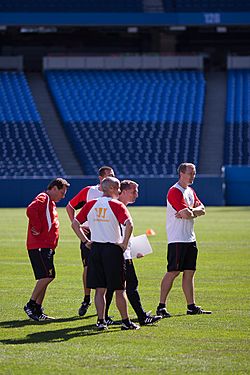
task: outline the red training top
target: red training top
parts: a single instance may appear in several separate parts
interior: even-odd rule
[[[27,208],[26,213],[29,219],[27,237],[27,249],[29,250],[39,248],[46,248],[55,249],[58,243],[59,235],[59,227],[58,214],[56,210],[56,206],[55,202],[50,199],[49,195],[44,192],[37,195]],[[34,235],[31,230],[32,228],[40,234]]]

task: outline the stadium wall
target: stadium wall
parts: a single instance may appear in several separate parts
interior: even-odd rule
[[[226,180],[225,189],[225,200],[227,205],[236,206],[246,206],[250,205],[250,196],[249,192],[250,192],[249,188],[250,184],[250,166],[227,166],[224,168],[225,182]]]
[[[52,178],[16,179],[0,179],[0,188],[1,192],[0,199],[0,207],[25,207],[31,202],[32,198],[45,189]],[[136,205],[141,206],[164,206],[166,203],[166,195],[167,191],[177,180],[177,176],[170,177],[134,178],[134,179],[139,185],[139,197],[136,202]],[[223,186],[223,178],[216,176],[203,176],[197,176],[193,186],[201,200],[203,201],[206,206],[220,206],[224,205]],[[67,202],[85,186],[98,184],[98,180],[94,177],[71,178],[67,178],[71,185],[66,197],[58,206],[66,206]]]

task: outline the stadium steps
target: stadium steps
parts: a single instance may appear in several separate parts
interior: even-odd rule
[[[41,73],[27,73],[26,76],[28,81],[35,101],[39,112],[44,124],[49,137],[57,155],[67,175],[82,175],[83,173],[82,169],[78,161],[75,156],[73,151],[64,132],[64,130],[60,122],[60,120],[56,111],[45,82]]]
[[[212,72],[206,74],[207,85],[206,88],[206,95],[204,113],[204,119],[201,140],[200,152],[199,173],[204,174],[212,174],[221,175],[221,168],[223,164],[224,138],[225,118],[227,87],[227,80],[226,73],[222,72]]]

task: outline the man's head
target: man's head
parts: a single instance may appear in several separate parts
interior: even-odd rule
[[[190,163],[181,163],[178,168],[177,170],[179,175],[179,181],[183,183],[186,186],[191,185],[193,182],[195,178],[196,174],[196,168],[194,164]]]
[[[47,188],[47,191],[50,197],[53,201],[58,202],[65,197],[67,190],[67,188],[71,185],[65,179],[61,178],[56,178],[50,182]]]
[[[99,170],[98,172],[99,176],[100,184],[102,180],[107,177],[113,177],[115,176],[114,172],[112,168],[108,166],[102,166]]]
[[[101,186],[104,196],[111,197],[117,199],[118,199],[120,191],[120,182],[117,178],[113,177],[107,177],[101,181]]]
[[[135,182],[131,180],[123,180],[121,183],[120,189],[121,191],[119,198],[119,200],[123,202],[126,205],[132,203],[134,203],[138,196],[138,187],[139,185]]]

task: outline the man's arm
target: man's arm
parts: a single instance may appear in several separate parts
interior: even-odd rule
[[[205,215],[206,211],[205,213],[205,208],[203,204],[201,204],[196,207],[191,208],[192,211],[195,217],[196,217],[200,216]]]
[[[91,243],[91,242],[85,234],[79,222],[74,217],[72,223],[72,228],[80,240],[88,247],[90,247]]]
[[[131,219],[128,219],[125,224],[125,230],[123,238],[123,242],[119,244],[123,250],[124,252],[127,249],[129,240],[131,236],[133,229],[133,223]]]
[[[69,202],[66,207],[66,210],[70,220],[72,222],[75,216],[75,210],[70,204]]]
[[[196,207],[188,207],[181,210],[176,213],[175,216],[176,218],[187,219],[193,219],[199,216],[205,215],[205,207],[202,205],[200,205]]]

